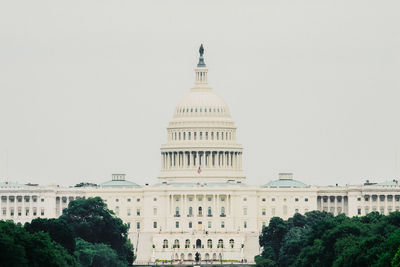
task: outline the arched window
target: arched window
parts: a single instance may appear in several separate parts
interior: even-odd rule
[[[224,240],[220,239],[218,241],[218,246],[216,247],[220,248],[223,248],[224,246],[223,241]]]
[[[188,239],[186,239],[185,244],[185,248],[190,248],[190,240]]]
[[[231,248],[234,248],[234,239],[230,239],[229,242]]]
[[[186,138],[186,132],[184,132],[183,135],[183,140],[187,139]]]
[[[189,215],[192,216],[193,214],[193,208],[191,207],[189,207]]]
[[[174,243],[173,248],[179,248],[179,240],[177,239],[175,239]]]
[[[188,140],[191,140],[191,132],[188,132]]]
[[[184,260],[184,255],[185,254],[181,253],[181,259]]]
[[[207,248],[212,248],[212,241],[213,240],[209,239],[207,241]]]
[[[198,210],[198,215],[201,216],[202,216],[202,207],[199,207]]]
[[[210,258],[209,253],[206,253],[205,256],[205,260],[209,260]]]
[[[196,248],[201,248],[201,241],[202,240],[198,239],[196,241]]]
[[[211,132],[211,140],[214,140],[214,132]]]
[[[217,259],[217,254],[215,253],[213,253],[213,260],[216,261]]]
[[[217,132],[216,135],[216,139],[219,140],[219,132]]]
[[[189,252],[188,256],[188,260],[192,260],[193,257],[191,252],[190,254]]]
[[[196,140],[197,134],[197,132],[194,132],[194,140]]]
[[[221,208],[221,215],[223,215],[224,217],[225,213],[225,208],[223,205]]]
[[[169,240],[165,239],[163,241],[163,248],[168,248],[168,241]]]
[[[212,216],[212,211],[211,207],[208,207],[208,216]]]

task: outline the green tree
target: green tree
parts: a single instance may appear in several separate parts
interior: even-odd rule
[[[57,243],[52,241],[48,233],[38,232],[31,234],[24,229],[21,225],[17,225],[10,221],[0,221],[0,266],[50,266],[48,267],[57,266],[77,266],[77,262],[73,256],[69,254],[67,250]]]
[[[72,254],[75,249],[75,239],[73,231],[71,226],[65,221],[61,219],[49,219],[37,218],[28,223],[26,223],[24,227],[28,232],[33,233],[42,231],[49,233],[52,240],[58,243],[68,250]]]
[[[102,244],[100,243],[94,244],[87,242],[80,238],[76,238],[76,249],[75,254],[79,262],[82,267],[117,267],[128,266],[127,263],[120,260],[115,250],[114,250],[108,245]]]
[[[269,258],[274,261],[277,261],[279,257],[279,253],[281,245],[282,240],[288,230],[288,226],[286,222],[282,219],[278,217],[273,217],[270,221],[268,226],[263,228],[262,233],[259,238],[259,242],[260,246],[267,250],[265,254],[273,257]],[[271,254],[271,247],[273,254]]]
[[[128,225],[123,223],[122,220],[114,216],[113,212],[108,209],[106,205],[100,197],[94,197],[96,198],[78,199],[69,203],[68,208],[63,211],[63,215],[59,217],[72,227],[75,236],[91,243],[102,243],[108,245],[117,252],[120,260],[132,265],[134,258],[133,247],[128,238]]]

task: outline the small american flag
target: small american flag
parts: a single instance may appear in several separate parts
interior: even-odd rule
[[[201,172],[202,171],[200,165],[197,171],[199,175]]]

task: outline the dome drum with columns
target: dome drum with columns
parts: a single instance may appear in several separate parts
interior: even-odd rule
[[[161,147],[161,171],[159,179],[163,181],[188,182],[218,182],[232,180],[236,180],[240,181],[245,179],[242,169],[242,146],[236,143],[236,128],[231,118],[228,106],[220,96],[214,92],[208,84],[208,70],[204,61],[203,54],[204,50],[201,45],[199,62],[195,70],[195,82],[194,86],[186,96],[184,96],[175,109],[174,116],[167,129],[168,133],[168,142]]]

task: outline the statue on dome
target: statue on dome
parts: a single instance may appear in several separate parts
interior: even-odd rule
[[[203,56],[204,52],[203,44],[202,43],[199,49],[199,51],[201,58]]]

